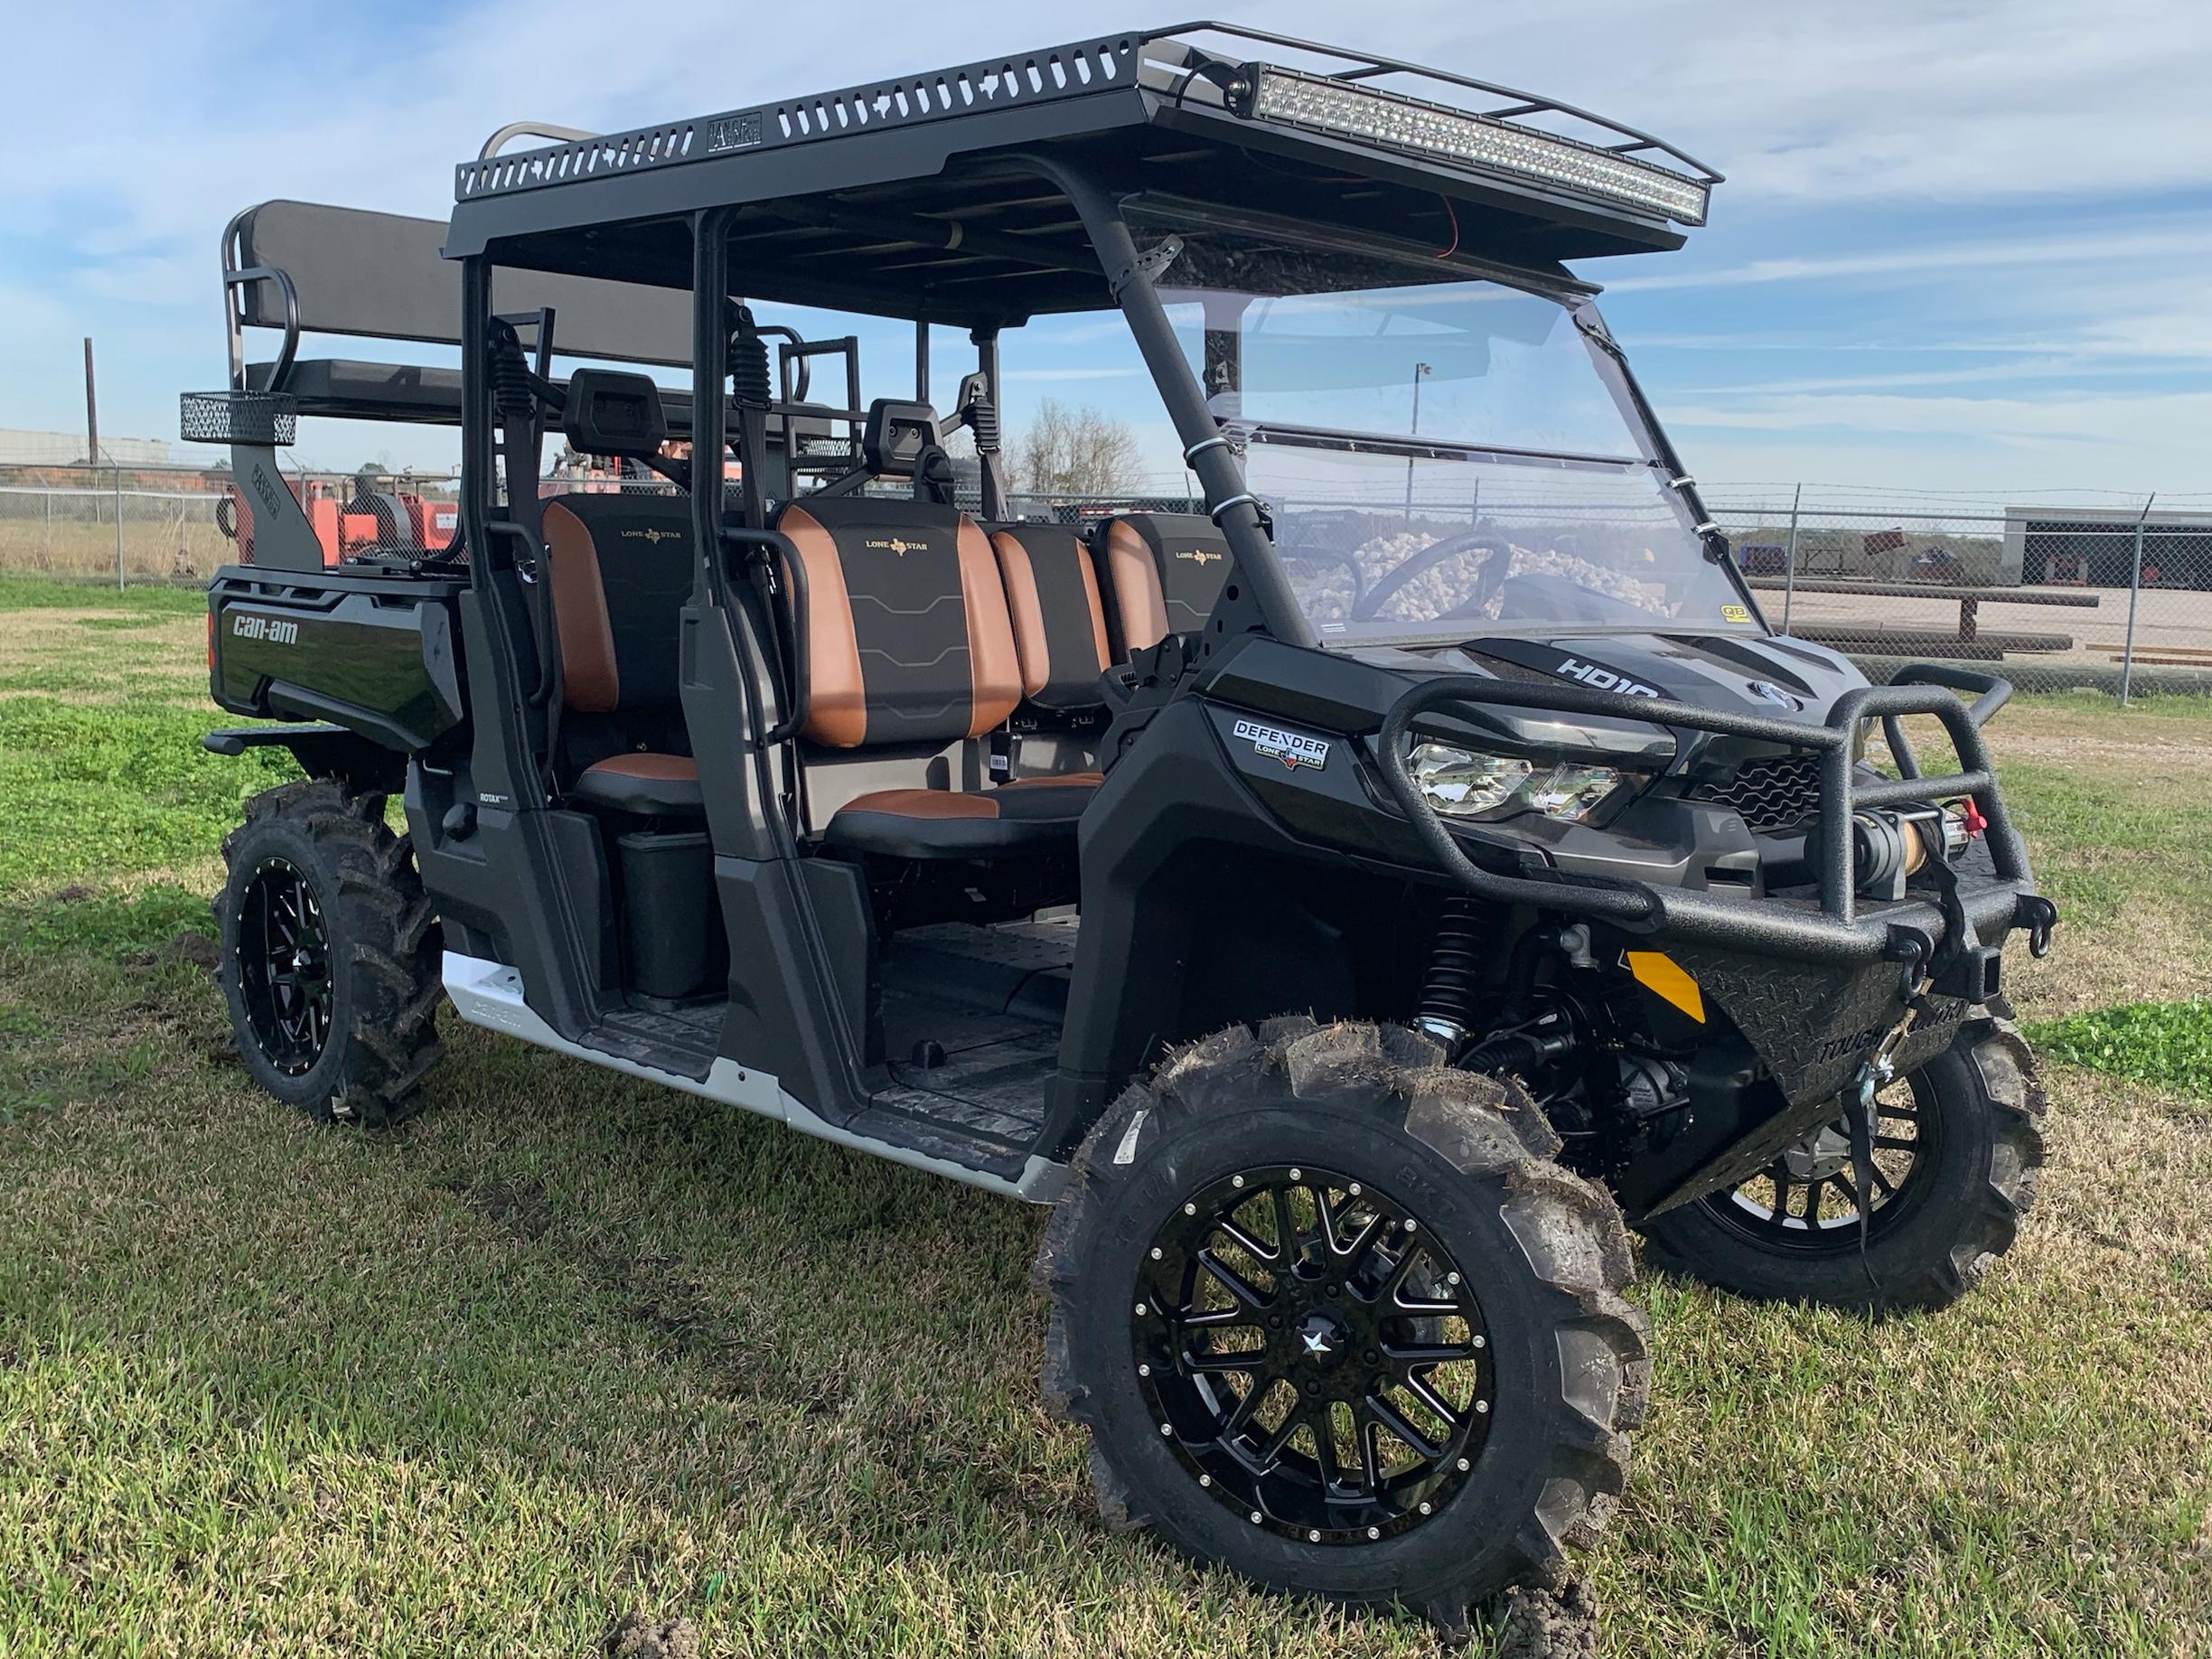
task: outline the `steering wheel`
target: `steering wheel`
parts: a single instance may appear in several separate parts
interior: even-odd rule
[[[1286,565],[1298,561],[1309,561],[1327,565],[1340,565],[1349,573],[1353,586],[1352,601],[1346,614],[1355,618],[1361,614],[1360,607],[1365,594],[1365,576],[1354,552],[1342,548],[1318,545],[1279,549],[1279,558]]]
[[[1470,532],[1439,540],[1410,558],[1386,575],[1352,608],[1353,621],[1373,621],[1391,597],[1412,580],[1448,558],[1476,549],[1489,549],[1495,557],[1485,561],[1477,575],[1475,594],[1445,615],[1456,619],[1481,610],[1502,585],[1511,567],[1511,548],[1507,543],[1483,532]]]

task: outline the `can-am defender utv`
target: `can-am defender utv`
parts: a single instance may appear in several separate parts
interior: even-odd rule
[[[1841,656],[1771,632],[1568,259],[1678,248],[1718,177],[1657,140],[1542,98],[1251,32],[1200,27],[1111,37],[920,77],[464,164],[449,226],[275,202],[240,216],[225,240],[233,385],[185,401],[188,434],[232,443],[247,559],[211,589],[212,689],[227,709],[290,723],[214,734],[211,746],[287,745],[308,778],[257,800],[227,848],[222,977],[248,1067],[270,1091],[316,1115],[386,1124],[416,1104],[442,993],[464,1019],[1054,1210],[1041,1256],[1047,1401],[1085,1428],[1104,1513],[1270,1584],[1453,1617],[1510,1581],[1551,1577],[1612,1506],[1649,1374],[1624,1218],[1656,1259],[1736,1291],[1865,1308],[1947,1303],[2010,1242],[2041,1159],[2031,1064],[1998,998],[2006,935],[2050,932],[1981,737],[2002,681],[1927,667],[1871,689]],[[1119,311],[1204,494],[1192,511],[1012,517],[998,451],[1001,338],[1036,317]],[[460,538],[324,564],[275,460],[300,413],[459,423]],[[862,399],[857,342],[763,325],[752,305],[788,301],[918,324],[914,395]],[[459,370],[297,359],[304,331],[456,344]],[[661,491],[537,484],[548,432],[660,477]],[[948,412],[930,408],[930,325],[968,330],[977,356]],[[1906,719],[1939,724],[1954,770],[1924,773]],[[558,359],[688,366],[689,390]],[[962,511],[952,432],[970,436],[979,511]],[[245,362],[246,327],[286,331],[274,364]],[[809,397],[822,360],[843,360],[843,401]]]

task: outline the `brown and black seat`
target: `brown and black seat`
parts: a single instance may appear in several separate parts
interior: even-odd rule
[[[1024,697],[1026,680],[999,567],[991,542],[973,520],[951,506],[854,495],[816,496],[788,505],[778,522],[805,566],[810,664],[804,737],[827,751],[885,749],[919,755],[984,736],[1004,724]],[[961,791],[921,785],[872,790],[841,804],[821,829],[824,845],[841,850],[914,859],[984,858],[1064,848],[1098,783],[1095,774],[1080,778],[1036,778],[989,790]]]
[[[1004,584],[1021,670],[1024,701],[1033,709],[1047,716],[1079,716],[1097,710],[1105,703],[1100,679],[1114,663],[1096,567],[1082,539],[1065,526],[1048,522],[1010,522],[995,527],[989,535]]]
[[[1226,539],[1208,518],[1192,514],[1132,513],[1111,518],[1096,534],[1095,549],[1111,613],[1111,621],[1120,661],[1173,634],[1202,632],[1234,565]]]
[[[589,806],[645,816],[698,816],[704,810],[697,767],[688,750],[678,679],[680,613],[692,590],[693,568],[689,504],[682,498],[576,493],[548,501],[542,510],[546,560],[562,675],[561,751],[569,799]]]

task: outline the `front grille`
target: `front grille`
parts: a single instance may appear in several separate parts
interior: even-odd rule
[[[1697,798],[1734,809],[1754,832],[1794,828],[1818,815],[1819,801],[1819,758],[1814,755],[1791,755],[1748,759],[1728,781],[1702,785],[1695,792]]]

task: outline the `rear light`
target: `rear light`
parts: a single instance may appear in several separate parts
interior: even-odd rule
[[[207,617],[207,661],[209,671],[212,675],[215,666],[215,615],[211,607]]]

